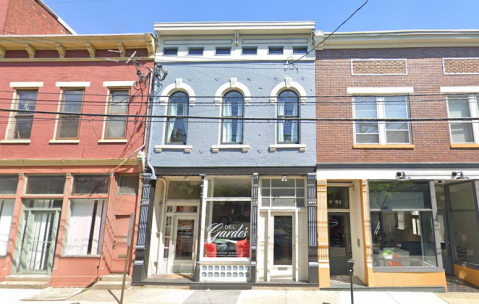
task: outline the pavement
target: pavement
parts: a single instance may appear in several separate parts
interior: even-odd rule
[[[291,289],[241,290],[201,290],[175,289],[155,287],[144,287],[136,286],[124,291],[124,304],[155,303],[174,304],[299,304],[351,304],[350,291],[318,291]],[[62,304],[119,304],[120,290],[98,290],[74,288],[48,288],[43,290],[33,289],[0,289],[0,304],[45,304],[49,303]],[[384,291],[354,291],[354,304],[376,303],[387,304],[443,304],[447,303],[456,304],[479,304],[479,292],[451,292],[447,293]]]

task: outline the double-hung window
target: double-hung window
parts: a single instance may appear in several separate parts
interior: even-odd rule
[[[479,116],[479,107],[477,99],[478,94],[464,94],[460,95],[451,95],[447,96],[449,117],[452,118],[471,118],[472,120],[451,121],[450,123],[451,139],[452,143],[479,143],[479,121],[473,121],[472,119],[477,119]]]
[[[236,91],[230,91],[225,94],[223,99],[222,128],[222,144],[243,144],[243,120],[242,120],[244,108],[244,100],[243,96],[240,92]]]
[[[179,91],[174,93],[169,97],[168,110],[168,114],[166,130],[166,144],[173,144],[186,145],[187,139],[187,130],[189,99],[188,95],[183,92]]]
[[[57,135],[56,134],[57,139],[77,139],[79,134],[80,120],[81,116],[72,113],[80,113],[82,108],[84,90],[64,90],[63,93],[60,112],[62,112],[59,117]]]
[[[285,90],[280,93],[278,97],[277,112],[278,123],[277,124],[277,143],[298,144],[299,142],[299,99],[297,94],[293,91],[289,90]]]
[[[116,90],[110,92],[110,100],[108,106],[108,114],[117,115],[124,115],[128,114],[128,110],[129,90]],[[125,116],[116,117],[112,116],[108,116],[106,120],[105,139],[121,139],[126,138],[127,117]]]
[[[14,112],[12,118],[10,130],[8,135],[8,139],[15,140],[30,139],[34,116],[34,112],[21,112],[24,111],[34,111],[36,106],[37,98],[37,91],[29,90],[24,90],[20,91],[16,91],[16,97],[14,101],[14,110],[21,110],[18,112]]]
[[[383,145],[390,144],[407,144],[411,143],[410,123],[407,121],[397,121],[392,122],[380,121],[380,119],[406,119],[410,118],[409,111],[409,104],[407,96],[384,96],[380,97],[372,96],[366,97],[354,97],[354,118],[361,119],[373,119],[370,121],[356,121],[354,126],[355,130],[355,143],[360,144],[379,144]]]

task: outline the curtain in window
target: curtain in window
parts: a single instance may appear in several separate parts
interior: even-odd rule
[[[101,234],[103,228],[103,224],[106,202],[105,200],[71,200],[71,213],[69,221],[67,240],[67,244],[65,252],[66,255],[79,255],[100,254]]]
[[[223,117],[231,117],[238,118],[243,117],[243,111],[244,101],[243,97],[241,93],[237,91],[231,91],[224,95],[223,106]],[[222,143],[243,143],[243,121],[239,119],[223,119]]]
[[[279,94],[278,99],[278,111],[277,118],[299,118],[299,108],[298,97],[296,93],[292,91],[284,91]],[[286,120],[284,121],[278,121],[278,143],[299,143],[299,128],[297,120]]]
[[[11,223],[13,214],[14,200],[0,200],[0,256],[5,256],[7,252],[8,242],[11,229]]]
[[[186,144],[187,132],[187,120],[183,118],[168,117],[167,124],[166,143],[171,144]],[[168,116],[188,116],[188,106],[189,102],[188,95],[183,92],[176,92],[172,94],[169,100],[168,111]]]
[[[278,121],[278,142],[283,142],[285,141],[284,136],[284,127],[285,121]],[[285,105],[283,101],[278,100],[278,118],[283,117],[285,112],[284,109],[284,105]]]

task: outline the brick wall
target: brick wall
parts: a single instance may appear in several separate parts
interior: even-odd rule
[[[5,35],[30,35],[53,34],[71,34],[68,29],[63,26],[54,16],[35,0],[7,0],[0,4],[0,34]]]
[[[316,68],[316,92],[318,96],[317,118],[352,118],[352,96],[347,94],[347,87],[414,87],[414,92],[410,97],[410,112],[412,118],[439,118],[448,116],[446,98],[440,91],[440,86],[477,86],[479,82],[479,75],[443,75],[442,57],[479,57],[479,48],[472,47],[462,48],[414,48],[392,49],[358,49],[317,51]],[[412,141],[414,148],[410,150],[384,149],[354,149],[353,122],[318,122],[317,127],[317,149],[318,163],[367,163],[371,162],[384,163],[402,162],[406,163],[417,162],[474,162],[479,160],[479,149],[465,149],[451,148],[451,143],[448,122],[422,122],[412,123]],[[408,75],[351,75],[351,59],[358,58],[392,59],[407,58]]]

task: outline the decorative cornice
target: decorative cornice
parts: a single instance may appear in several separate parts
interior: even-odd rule
[[[33,166],[37,167],[50,166],[56,166],[60,167],[65,166],[116,166],[121,164],[127,166],[137,166],[137,159],[129,159],[125,161],[125,159],[0,159],[0,166],[9,166],[18,167]]]

